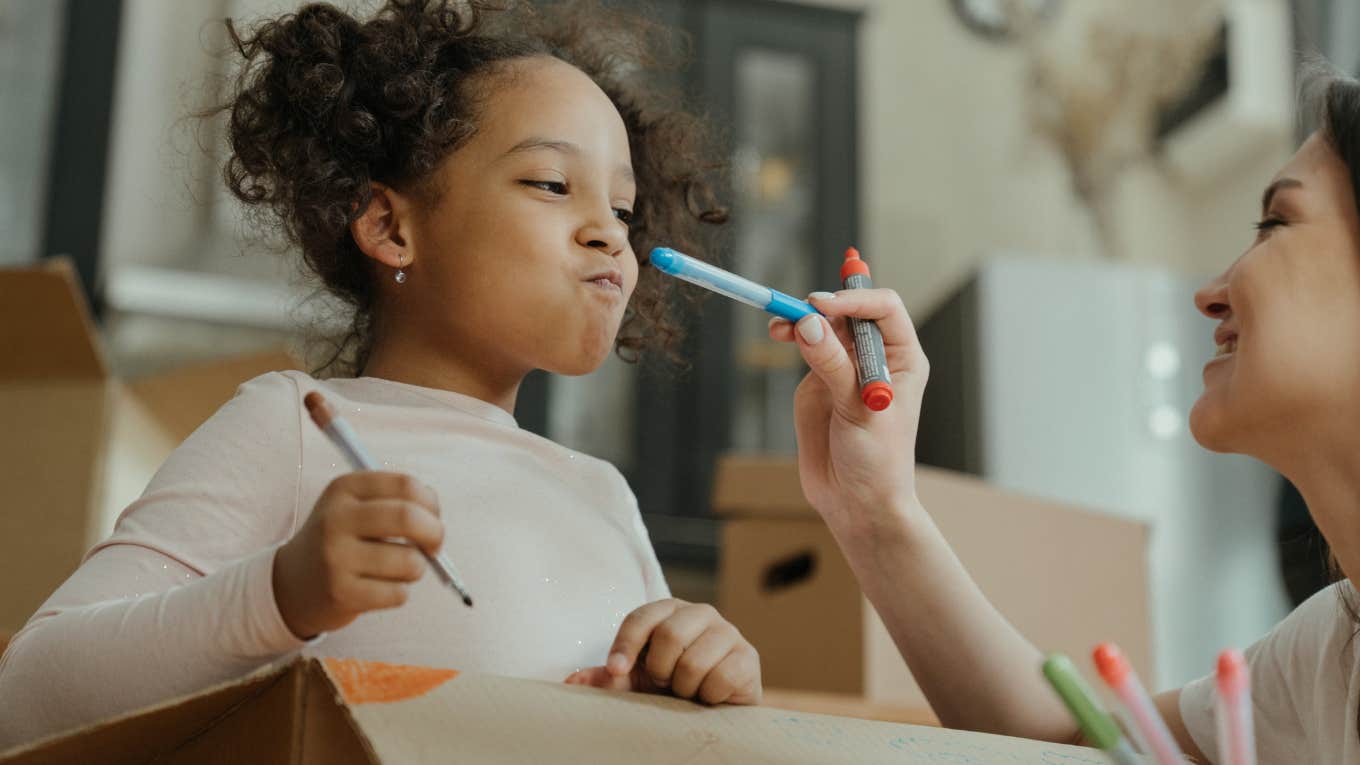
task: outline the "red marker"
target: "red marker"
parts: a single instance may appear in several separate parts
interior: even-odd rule
[[[1127,715],[1126,726],[1131,726],[1130,732],[1140,734],[1135,736],[1144,750],[1144,754],[1150,754],[1159,765],[1178,765],[1184,762],[1184,758],[1166,724],[1131,667],[1116,645],[1102,642],[1094,651],[1093,658],[1100,675],[1118,699]]]
[[[862,399],[866,406],[873,411],[881,411],[887,408],[893,400],[893,392],[881,333],[875,322],[851,317],[850,321],[856,354],[855,358]],[[869,269],[856,248],[847,248],[840,273],[845,289],[867,289],[873,287]]]
[[[1222,652],[1218,660],[1216,678],[1218,693],[1216,712],[1219,753],[1219,764],[1224,765],[1255,765],[1256,761],[1249,671],[1243,653],[1230,649]]]

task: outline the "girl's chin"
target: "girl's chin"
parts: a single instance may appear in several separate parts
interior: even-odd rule
[[[555,374],[566,376],[580,376],[592,373],[604,364],[613,348],[612,344],[598,351],[593,349],[571,358],[557,358],[551,366],[544,366],[545,370]]]

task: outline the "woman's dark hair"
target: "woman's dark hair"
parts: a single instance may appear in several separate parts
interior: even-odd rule
[[[1300,85],[1299,112],[1304,121],[1302,125],[1304,132],[1317,131],[1346,166],[1352,193],[1352,212],[1360,218],[1360,81],[1341,73],[1319,56],[1309,55],[1300,64],[1299,81]],[[1343,672],[1349,673],[1355,660],[1356,641],[1360,634],[1360,594],[1346,582],[1348,578],[1335,555],[1329,552],[1327,557],[1328,576],[1334,582],[1341,582],[1336,591],[1340,606],[1349,617],[1354,627],[1338,658]],[[1355,722],[1356,735],[1360,736],[1360,713]]]
[[[1360,82],[1341,73],[1320,57],[1310,56],[1303,61],[1300,68],[1300,115],[1312,121],[1304,128],[1317,130],[1347,167],[1355,214],[1360,217]],[[1340,659],[1347,673],[1351,670],[1346,656],[1354,652],[1356,638],[1360,635],[1360,603],[1355,590],[1344,583],[1336,589],[1341,606],[1357,627],[1345,644]],[[1329,577],[1334,581],[1341,581],[1347,578],[1335,556],[1328,554]],[[1356,732],[1360,736],[1360,714],[1356,721]]]
[[[1354,198],[1360,201],[1360,82],[1333,70],[1316,60],[1306,63],[1303,81],[1303,95],[1319,130],[1347,167]]]
[[[307,268],[353,311],[349,330],[322,369],[345,373],[361,371],[370,351],[375,302],[375,264],[361,253],[347,229],[370,202],[370,183],[377,181],[434,203],[440,191],[430,180],[441,161],[475,134],[480,108],[506,63],[528,57],[552,55],[589,75],[613,101],[627,127],[638,193],[628,239],[641,262],[654,245],[664,244],[702,254],[711,240],[702,229],[726,221],[726,211],[717,204],[709,181],[721,166],[712,160],[705,124],[659,92],[651,73],[678,64],[685,48],[672,32],[637,15],[605,8],[596,0],[580,0],[539,7],[520,0],[390,0],[370,18],[363,21],[327,3],[308,4],[292,14],[265,20],[243,35],[228,19],[225,24],[234,49],[245,61],[227,100],[203,115],[228,114],[226,137],[231,152],[223,170],[228,188],[251,210],[271,219],[301,252]],[[644,267],[616,344],[616,352],[632,361],[649,342],[673,353],[681,334],[679,319],[671,310],[673,282]]]

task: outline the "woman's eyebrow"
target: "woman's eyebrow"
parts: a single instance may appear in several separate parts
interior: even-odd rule
[[[1263,194],[1261,208],[1263,212],[1268,210],[1271,201],[1278,191],[1285,188],[1299,188],[1303,186],[1302,182],[1296,179],[1287,177],[1283,177],[1276,180],[1269,185],[1265,190]]]

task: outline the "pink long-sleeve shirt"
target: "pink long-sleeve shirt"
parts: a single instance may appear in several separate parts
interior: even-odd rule
[[[92,549],[78,570],[57,590],[14,638],[0,662],[0,750],[222,682],[293,654],[350,657],[557,680],[582,667],[603,664],[620,621],[634,608],[669,594],[630,489],[614,467],[518,428],[512,416],[492,404],[459,394],[374,378],[320,380],[286,371],[255,378],[178,448],[157,473],[142,496],[123,512],[112,535]],[[437,491],[446,528],[444,547],[476,599],[470,610],[430,572],[414,585],[406,606],[367,613],[348,626],[307,643],[293,636],[278,612],[271,580],[274,553],[304,522],[327,483],[350,469],[334,446],[307,418],[301,397],[319,389],[351,424],[382,469],[410,473]]]

